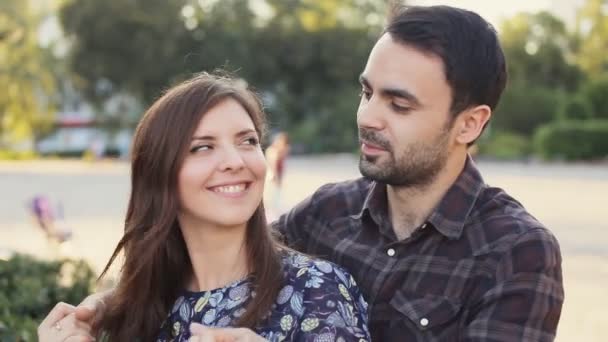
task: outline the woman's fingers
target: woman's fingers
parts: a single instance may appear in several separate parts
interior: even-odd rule
[[[38,328],[38,336],[40,342],[63,342],[68,340],[73,341],[93,341],[95,340],[91,334],[90,327],[88,323],[81,322],[76,319],[73,306],[60,305],[51,311],[45,320]],[[57,319],[66,313],[69,313],[58,320]]]

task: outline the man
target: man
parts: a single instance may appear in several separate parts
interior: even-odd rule
[[[327,258],[345,267],[353,274],[370,305],[370,327],[374,341],[550,341],[554,339],[564,297],[559,246],[553,235],[515,200],[500,189],[486,185],[466,150],[478,138],[490,119],[506,83],[505,60],[493,28],[475,13],[445,6],[428,7],[399,7],[395,9],[384,32],[373,48],[361,77],[362,92],[357,117],[361,147],[360,171],[364,177],[357,180],[325,185],[273,224],[289,245],[301,251]],[[236,334],[236,330],[227,329],[217,333]]]

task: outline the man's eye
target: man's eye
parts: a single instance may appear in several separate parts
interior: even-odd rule
[[[411,110],[411,108],[406,106],[403,106],[393,103],[391,105],[394,110],[398,112],[407,112]]]
[[[371,91],[365,90],[367,89],[362,89],[359,95],[360,97],[364,97],[365,99],[369,100],[372,94]]]

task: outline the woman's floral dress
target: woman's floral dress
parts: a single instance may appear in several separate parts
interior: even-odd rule
[[[286,252],[283,257],[284,273],[284,285],[280,291],[268,319],[264,325],[256,328],[255,332],[270,341],[313,341],[317,342],[344,341],[370,341],[368,328],[367,305],[351,275],[335,264],[312,258],[296,252]],[[246,278],[222,288],[201,292],[193,292],[185,291],[176,301],[168,317],[162,326],[157,342],[174,341],[187,341],[190,336],[189,327],[190,323],[195,322],[214,327],[230,327],[244,312],[250,298],[250,279]]]

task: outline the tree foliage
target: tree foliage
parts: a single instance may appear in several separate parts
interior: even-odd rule
[[[590,75],[597,75],[608,71],[608,54],[605,52],[608,51],[608,1],[604,0],[586,0],[584,4],[577,14],[577,33],[580,38],[577,56],[577,61],[582,68]]]
[[[540,12],[535,14],[521,13],[503,22],[501,29],[501,42],[506,55],[510,79],[516,82],[559,90],[576,90],[582,80],[583,75],[576,64],[572,61],[574,38],[566,29],[565,24],[559,19],[547,12]]]
[[[37,27],[41,19],[40,13],[35,12],[29,0],[2,0],[0,4],[0,90],[0,139],[0,148],[2,143],[15,142],[32,137],[45,131],[52,121],[53,107],[54,78],[49,68],[49,53],[38,45]]]
[[[295,133],[307,131],[300,142],[311,147],[318,136],[341,137],[313,150],[350,150],[355,142],[354,118],[357,104],[355,86],[370,49],[380,29],[385,2],[377,0],[270,0],[263,2],[265,14],[260,12],[259,1],[240,0],[206,1],[171,0],[132,1],[122,0],[73,0],[61,10],[61,21],[72,44],[71,64],[87,97],[96,103],[118,92],[129,92],[149,103],[168,85],[193,73],[221,68],[237,72],[264,95],[274,129],[287,129]]]

